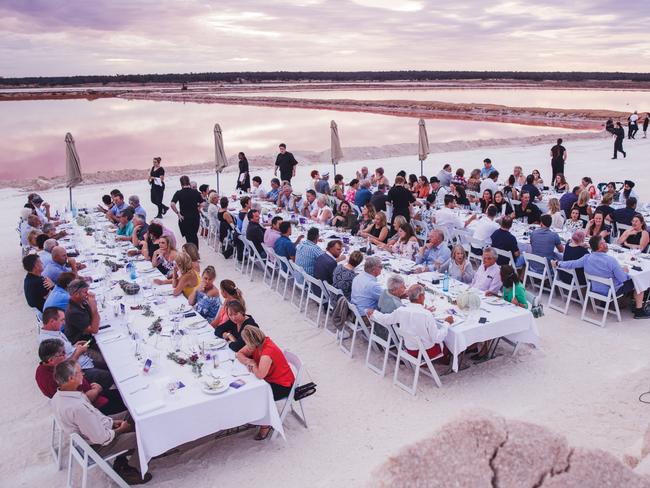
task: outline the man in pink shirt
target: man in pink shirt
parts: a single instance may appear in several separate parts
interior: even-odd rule
[[[271,222],[271,227],[265,230],[264,239],[264,245],[272,249],[274,248],[275,243],[281,235],[279,229],[279,227],[283,220],[283,218],[279,216],[274,216]]]
[[[499,294],[502,288],[502,284],[500,274],[500,267],[496,264],[497,258],[497,254],[492,248],[488,247],[483,250],[482,263],[477,270],[474,277],[471,285],[472,287],[490,294],[495,295]]]

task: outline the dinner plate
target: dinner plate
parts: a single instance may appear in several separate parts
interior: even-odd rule
[[[490,305],[497,306],[501,306],[506,304],[507,303],[500,298],[496,297],[490,297],[485,300],[486,303]]]
[[[214,340],[210,341],[205,344],[205,348],[209,350],[215,350],[224,348],[228,343],[223,339],[218,338]]]
[[[220,386],[216,388],[211,387],[204,383],[201,388],[202,391],[207,394],[212,395],[223,393],[229,389],[229,387],[228,383],[223,382],[225,383],[220,383]]]
[[[190,329],[197,330],[195,329],[200,329],[208,325],[207,322],[203,319],[199,320],[197,320],[188,324],[183,324],[184,327]]]

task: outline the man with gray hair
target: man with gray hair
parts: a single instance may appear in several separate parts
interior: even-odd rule
[[[319,194],[329,195],[331,190],[329,183],[329,172],[327,171],[322,174],[320,179],[316,182],[314,190]]]
[[[98,310],[95,295],[89,291],[89,286],[87,282],[82,279],[74,279],[68,286],[67,290],[70,296],[68,307],[65,313],[65,317],[64,332],[69,341],[74,344],[80,341],[89,341],[99,330],[100,316]],[[95,356],[91,358],[95,361]]]
[[[54,282],[56,282],[60,274],[64,272],[73,272],[77,276],[78,271],[85,268],[85,265],[81,264],[77,264],[74,258],[68,257],[66,249],[61,246],[55,246],[51,252],[52,261],[44,268],[43,275]]]
[[[144,208],[141,206],[139,197],[136,195],[131,195],[128,200],[129,204],[129,206],[133,208],[135,216],[136,215],[142,215],[146,222],[146,218],[147,214]]]
[[[43,245],[43,250],[38,253],[44,268],[48,266],[52,261],[52,257],[51,252],[58,244],[57,240],[50,238],[45,241]]]
[[[478,268],[473,278],[471,286],[487,294],[496,295],[500,293],[502,288],[502,283],[500,275],[500,268],[497,262],[497,252],[489,246],[483,250],[482,263]]]
[[[417,273],[431,271],[439,271],[447,264],[451,257],[450,250],[445,241],[444,231],[437,229],[432,229],[429,233],[427,243],[421,247],[416,256],[416,264],[421,265],[414,271]]]
[[[378,283],[377,278],[382,273],[382,262],[380,258],[375,256],[368,256],[364,263],[364,270],[355,277],[352,282],[351,293],[351,303],[357,307],[361,315],[365,315],[368,309],[377,309],[379,300],[383,290],[382,286]]]
[[[449,326],[448,321],[437,321],[431,312],[434,310],[424,306],[425,292],[423,285],[415,284],[409,287],[407,294],[410,303],[387,314],[370,309],[367,313],[368,317],[380,324],[386,326],[399,323],[398,331],[404,336],[404,346],[411,355],[417,357],[420,350],[420,343],[430,359],[439,358],[443,351],[443,341],[447,334]]]
[[[403,306],[402,299],[406,297],[406,293],[407,289],[403,277],[398,274],[392,274],[387,281],[387,289],[383,290],[378,302],[378,309],[383,313],[390,313],[399,307]]]
[[[132,454],[129,459],[126,454],[117,457],[113,464],[113,470],[129,484],[141,484],[150,481],[152,476],[149,472],[141,477],[141,471],[136,434],[134,430],[134,422],[127,412],[107,416],[103,414],[92,405],[85,394],[78,390],[83,382],[83,375],[79,364],[73,360],[65,360],[54,367],[54,378],[58,386],[58,390],[52,398],[50,403],[55,417],[65,432],[79,434],[102,458],[125,450]]]

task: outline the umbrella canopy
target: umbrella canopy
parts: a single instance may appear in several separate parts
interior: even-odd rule
[[[215,124],[214,128],[215,150],[215,168],[217,173],[219,173],[226,167],[228,163],[224,148],[222,133],[222,131],[219,124]]]
[[[330,125],[331,131],[331,156],[332,162],[335,166],[343,157],[343,154],[337,126],[336,121],[332,120]]]
[[[78,185],[82,180],[82,176],[80,166],[80,160],[76,149],[74,140],[71,134],[67,133],[65,137],[66,149],[66,185],[68,188],[72,188]]]
[[[420,118],[419,123],[419,135],[418,146],[419,160],[421,161],[426,160],[429,153],[429,146],[428,137],[424,120]]]

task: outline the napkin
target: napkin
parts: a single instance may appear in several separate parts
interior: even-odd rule
[[[163,408],[165,404],[162,400],[158,399],[159,400],[155,400],[138,405],[134,407],[135,413],[138,415],[143,415],[150,412]]]

